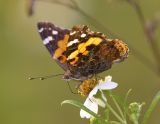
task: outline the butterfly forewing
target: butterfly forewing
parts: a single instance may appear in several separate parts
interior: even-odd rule
[[[57,28],[54,24],[47,22],[39,22],[37,25],[39,33],[43,41],[44,46],[45,45],[49,52],[59,65],[65,70],[67,69],[66,64],[66,59],[64,55],[62,54],[66,51],[67,43],[69,38],[69,34],[70,30],[66,29],[62,29],[58,27]]]

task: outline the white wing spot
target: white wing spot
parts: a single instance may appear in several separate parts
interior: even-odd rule
[[[53,38],[54,37],[51,36],[47,37],[47,38],[43,40],[43,44],[45,45],[49,43],[49,42],[53,40]]]
[[[87,37],[85,36],[87,35],[83,33],[82,35],[81,33],[81,38]]]
[[[112,41],[114,39],[107,39],[108,41]]]
[[[69,34],[72,35],[73,35],[77,32],[75,31],[74,31]]]
[[[79,42],[78,39],[74,39],[74,40],[69,42],[67,45],[67,47],[72,46],[72,44],[78,43]]]
[[[53,35],[57,35],[58,33],[58,31],[53,30],[52,33]]]
[[[40,29],[39,30],[40,33],[43,32],[44,28],[42,28]]]

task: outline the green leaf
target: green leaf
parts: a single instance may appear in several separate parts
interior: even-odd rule
[[[160,101],[160,90],[155,96],[152,101],[147,111],[145,112],[144,117],[142,121],[142,124],[147,124],[152,113],[156,107],[157,105]]]
[[[66,104],[70,104],[79,108],[82,109],[87,112],[94,117],[98,119],[100,119],[100,117],[96,114],[90,110],[81,103],[77,101],[73,100],[66,100],[62,102],[61,105]]]

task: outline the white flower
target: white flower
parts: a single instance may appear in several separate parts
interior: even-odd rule
[[[115,88],[119,85],[116,83],[111,81],[112,77],[111,76],[107,76],[103,82],[103,80],[99,80],[98,84],[94,87],[94,88],[89,94],[87,98],[84,103],[84,106],[88,108],[90,110],[97,114],[98,112],[98,105],[102,107],[105,107],[105,105],[104,101],[103,101],[100,99],[95,98],[94,96],[98,91],[99,90],[110,90]],[[80,112],[81,119],[82,118],[87,118],[87,119],[91,118],[91,115],[85,111],[81,109]],[[104,98],[102,99],[105,100],[106,103],[106,98]]]

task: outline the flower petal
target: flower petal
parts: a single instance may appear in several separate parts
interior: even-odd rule
[[[112,78],[112,76],[106,76],[104,80],[100,79],[102,80],[99,80],[99,83],[111,82]]]
[[[97,93],[98,89],[97,85],[98,86],[97,84],[89,94],[88,97],[91,98]]]
[[[96,103],[103,108],[105,108],[106,104],[106,103],[99,98],[94,98],[96,99]]]
[[[84,101],[84,106],[88,108],[90,110],[97,114],[98,112],[98,105],[94,100],[94,99],[87,98],[85,102]],[[91,115],[85,111],[81,109],[80,112],[80,117],[83,118],[87,118],[87,119],[91,118]]]
[[[105,78],[105,82],[111,82],[112,78],[112,76],[106,76]]]
[[[113,82],[104,82],[106,83],[101,83],[98,85],[98,89],[105,90],[110,90],[115,88],[119,85],[117,83]]]

